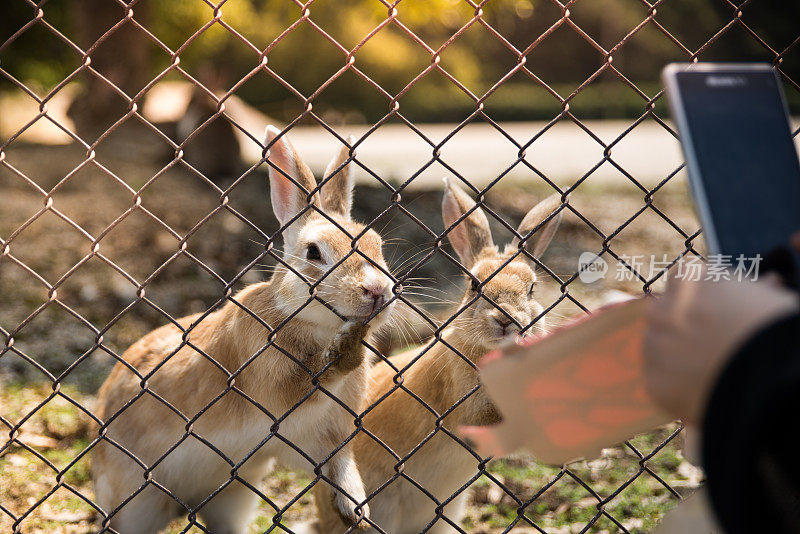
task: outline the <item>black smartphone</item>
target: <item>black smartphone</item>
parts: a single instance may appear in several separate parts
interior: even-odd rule
[[[731,255],[734,259],[742,255],[746,258],[763,257],[778,249],[787,250],[790,236],[800,230],[800,163],[793,139],[786,105],[780,81],[774,68],[766,64],[669,64],[662,73],[672,113],[677,126],[687,164],[690,183],[710,254]]]

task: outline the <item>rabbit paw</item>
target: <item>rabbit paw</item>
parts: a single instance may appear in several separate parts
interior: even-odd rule
[[[342,327],[336,335],[327,351],[326,357],[328,361],[332,361],[334,367],[346,372],[355,369],[364,361],[365,353],[361,343],[369,328],[360,321],[348,321]]]
[[[363,518],[369,518],[369,506],[365,503],[356,513],[356,504],[352,502],[349,498],[338,492],[334,492],[333,496],[334,507],[344,524],[349,527],[353,525],[359,530],[366,530],[370,526]]]

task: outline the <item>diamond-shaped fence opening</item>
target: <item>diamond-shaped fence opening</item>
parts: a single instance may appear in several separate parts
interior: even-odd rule
[[[677,0],[519,0],[355,1],[247,0],[172,2],[109,0],[10,0],[0,23],[0,530],[4,532],[349,532],[364,526],[375,532],[646,532],[703,479],[684,457],[678,422],[604,451],[597,459],[552,468],[525,454],[484,459],[456,432],[461,425],[491,424],[498,416],[478,384],[475,362],[493,346],[485,323],[495,316],[515,332],[551,327],[627,294],[653,291],[673,261],[701,256],[705,248],[687,198],[685,171],[657,73],[669,61],[765,61],[774,64],[784,81],[791,111],[800,109],[797,8],[756,2]],[[474,258],[481,249],[523,236],[530,246],[547,227],[517,228],[532,206],[555,193],[563,220],[548,251],[534,259],[524,246],[511,256]],[[505,307],[498,291],[509,264],[536,272],[531,314]],[[608,278],[591,286],[579,278],[578,257],[588,251],[610,262]]]

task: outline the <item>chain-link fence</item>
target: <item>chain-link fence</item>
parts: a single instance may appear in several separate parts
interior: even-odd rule
[[[753,2],[606,1],[449,0],[440,2],[198,1],[192,6],[118,0],[64,1],[10,0],[0,47],[0,333],[0,428],[0,528],[5,532],[147,532],[352,531],[369,526],[377,532],[646,532],[703,477],[681,456],[677,424],[604,451],[602,458],[552,469],[525,455],[482,459],[458,433],[459,426],[491,424],[500,417],[480,389],[475,366],[481,355],[512,335],[534,332],[614,298],[614,290],[650,291],[669,266],[684,256],[700,256],[699,228],[688,206],[674,128],[664,117],[663,91],[653,75],[667,61],[760,59],[774,64],[785,83],[792,110],[798,98],[796,8],[785,7],[784,33],[773,33],[781,15]],[[618,279],[599,288],[580,281],[577,257],[582,250],[616,262]],[[635,259],[646,254],[660,256],[648,269]],[[267,122],[281,125],[262,136]]]

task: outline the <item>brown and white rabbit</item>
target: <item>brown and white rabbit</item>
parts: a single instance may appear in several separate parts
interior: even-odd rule
[[[194,508],[209,532],[242,533],[248,530],[258,498],[248,486],[257,487],[274,459],[287,466],[309,471],[328,457],[355,431],[353,415],[328,395],[336,396],[345,406],[359,407],[365,391],[369,364],[360,341],[365,332],[364,320],[383,307],[367,324],[374,327],[384,322],[394,306],[380,235],[349,218],[353,185],[345,146],[329,165],[326,176],[336,173],[311,199],[292,180],[310,192],[318,186],[311,172],[277,128],[267,128],[270,193],[274,212],[281,225],[291,224],[284,231],[284,261],[307,280],[280,264],[270,280],[246,287],[221,308],[204,317],[189,316],[151,332],[128,349],[99,392],[96,415],[107,424],[93,454],[94,483],[97,501],[107,515],[124,504],[110,519],[110,526],[120,532],[154,533],[163,528],[171,518]],[[320,477],[334,485],[332,507],[348,522],[368,513],[368,508],[355,508],[366,496],[350,445],[343,447],[319,469]],[[315,294],[348,319],[347,323],[311,296],[309,283],[318,281]],[[326,392],[313,390],[312,375],[327,365],[331,365],[318,379]],[[360,236],[354,253],[353,236]],[[233,476],[235,480],[216,493]]]
[[[356,460],[365,483],[371,509],[370,520],[385,533],[397,534],[458,532],[455,527],[463,518],[467,491],[462,491],[450,501],[451,496],[477,475],[479,459],[442,429],[437,430],[437,414],[447,432],[455,432],[461,425],[485,425],[499,422],[500,416],[481,388],[475,364],[486,352],[512,342],[519,333],[544,311],[535,298],[536,277],[533,262],[520,252],[517,238],[501,251],[493,242],[487,218],[463,190],[451,183],[446,183],[443,204],[444,225],[448,228],[468,212],[466,217],[448,233],[449,238],[462,263],[472,273],[456,318],[441,334],[442,341],[432,340],[426,345],[389,358],[393,366],[402,371],[402,387],[395,387],[397,372],[384,362],[376,363],[370,371],[368,393],[361,407],[365,410],[364,427],[373,437],[362,432],[353,441]],[[548,246],[560,222],[562,201],[559,195],[554,195],[541,202],[528,212],[518,229],[520,235],[525,236],[537,229],[525,242],[525,249],[537,259]],[[348,529],[333,508],[329,489],[319,485],[314,489],[318,515],[316,523],[302,525],[294,531],[322,534],[340,534]],[[546,327],[543,316],[531,328],[543,333]],[[436,517],[436,508],[444,502],[443,516],[428,528]],[[420,487],[431,494],[436,501],[424,493]]]

